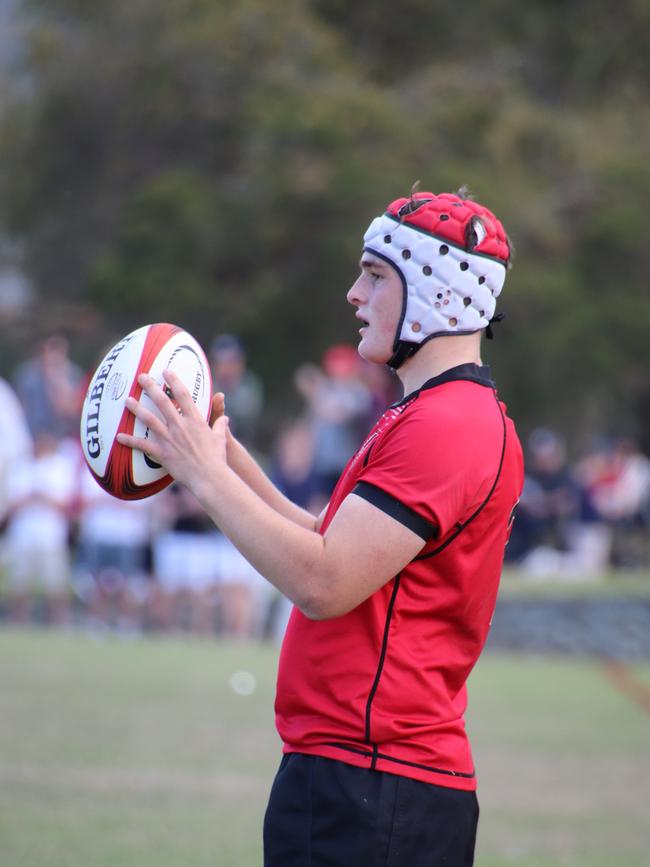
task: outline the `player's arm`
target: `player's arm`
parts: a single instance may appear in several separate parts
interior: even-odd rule
[[[229,465],[227,459],[227,420],[221,417],[211,430],[203,421],[178,377],[167,372],[165,376],[182,411],[180,416],[160,387],[149,377],[141,377],[140,382],[163,415],[164,422],[130,398],[127,405],[150,429],[155,439],[144,440],[120,433],[119,440],[128,446],[145,449],[193,492],[206,511],[256,569],[289,598],[310,618],[323,619],[339,616],[354,608],[401,571],[425,544],[419,535],[362,498],[352,494],[344,501],[324,536],[289,519],[264,501]]]
[[[322,514],[317,518],[311,513],[295,504],[277,488],[249,452],[232,434],[228,427],[227,432],[227,463],[239,477],[266,503],[277,512],[300,526],[313,530],[318,529],[322,520]],[[213,427],[217,420],[224,415],[224,397],[222,393],[218,393],[213,397],[210,423]]]
[[[229,466],[252,491],[276,512],[287,519],[300,526],[313,531],[319,528],[323,518],[323,514],[317,517],[294,503],[278,489],[247,450],[228,430],[227,443],[227,460]]]
[[[209,484],[200,484],[194,491],[206,511],[254,567],[310,618],[325,619],[340,616],[353,609],[399,573],[423,547],[424,539],[367,501],[353,494],[345,499],[324,535],[297,525],[275,512],[228,469],[228,474],[219,474],[219,489]]]

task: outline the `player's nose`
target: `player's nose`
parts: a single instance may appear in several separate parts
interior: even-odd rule
[[[348,302],[354,306],[359,306],[365,301],[364,286],[363,287],[365,275],[362,272],[349,290],[346,297]]]

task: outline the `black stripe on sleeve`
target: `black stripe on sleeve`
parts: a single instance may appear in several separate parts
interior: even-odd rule
[[[426,541],[434,537],[437,529],[435,525],[422,517],[416,512],[388,493],[373,484],[359,480],[352,492],[389,515]]]

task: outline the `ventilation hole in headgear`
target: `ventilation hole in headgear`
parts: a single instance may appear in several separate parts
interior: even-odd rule
[[[460,270],[465,271],[467,271],[469,267],[469,264],[465,261],[464,261],[460,263]]]
[[[445,213],[441,214],[440,213],[439,220],[442,221],[448,221],[450,218],[451,217],[447,214],[443,214]]]
[[[411,258],[411,254],[410,250],[406,249],[405,248],[402,252],[402,258],[406,260],[410,259]]]
[[[485,314],[485,312],[484,310],[480,310],[479,313],[481,318],[484,318]]]
[[[412,331],[416,333],[417,333],[421,330],[421,326],[419,322],[414,322],[411,327]]]
[[[452,294],[451,291],[451,289],[447,289],[446,291],[446,295],[449,296]]]
[[[434,307],[437,309],[440,309],[441,307],[441,305],[439,301],[437,301],[434,303]]]
[[[478,283],[481,285],[485,283],[485,279],[487,279],[483,276],[480,276],[478,279]]]
[[[392,238],[390,234],[388,234],[384,236],[384,243],[389,244],[392,242]]]
[[[470,297],[466,297],[463,299],[463,303],[465,307],[468,307],[471,303],[471,299]]]
[[[429,265],[425,265],[422,270],[424,275],[429,277],[432,273],[432,269]]]
[[[439,251],[440,255],[446,255],[449,251],[449,247],[444,244],[440,246]]]
[[[451,317],[449,320],[449,324],[451,327],[455,327],[458,323],[457,319],[455,317]]]
[[[445,299],[443,302],[444,305],[448,305],[449,303],[449,299]]]
[[[442,299],[443,297],[443,296],[442,292],[438,292],[436,297],[439,299]]]

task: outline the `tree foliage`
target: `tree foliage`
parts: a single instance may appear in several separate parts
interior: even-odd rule
[[[550,3],[495,0],[463,10],[435,0],[375,1],[291,0],[272,5],[259,0],[139,0],[133,3],[22,0],[26,39],[23,63],[4,82],[5,106],[0,115],[0,212],[4,233],[27,243],[27,263],[46,322],[63,321],[74,332],[80,354],[90,364],[108,337],[147,321],[173,320],[191,329],[203,342],[224,329],[243,334],[273,394],[287,396],[292,369],[305,358],[316,358],[329,342],[354,338],[354,322],[343,297],[354,274],[363,229],[388,200],[403,194],[420,178],[424,189],[454,189],[464,182],[503,218],[518,251],[501,304],[509,315],[489,353],[501,387],[525,427],[542,422],[560,424],[580,437],[615,424],[648,431],[649,388],[644,354],[649,307],[647,226],[650,62],[645,41],[650,14],[643,0]]]

